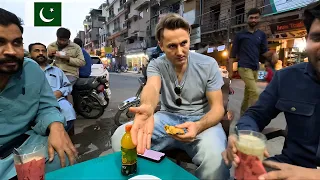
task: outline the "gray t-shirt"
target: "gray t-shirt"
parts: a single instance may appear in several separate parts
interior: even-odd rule
[[[176,74],[174,70],[173,64],[165,57],[167,56],[162,56],[156,59],[151,61],[147,69],[147,73],[148,77],[157,76],[161,76],[161,93],[160,97],[161,105],[161,110],[176,113],[187,115],[202,115],[208,112],[210,109],[206,95],[206,91],[213,91],[220,90],[224,83],[223,79],[220,72],[218,65],[215,59],[195,52],[189,52],[188,66],[183,78],[180,84],[178,82]],[[178,107],[175,103],[175,100],[180,97],[173,91],[179,84],[183,88],[180,96],[182,100],[182,105]]]

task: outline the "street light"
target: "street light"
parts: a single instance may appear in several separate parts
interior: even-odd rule
[[[228,51],[226,50],[222,52],[222,56],[225,57],[229,56],[228,55]]]

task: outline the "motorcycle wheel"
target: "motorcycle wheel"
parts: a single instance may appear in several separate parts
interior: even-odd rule
[[[115,116],[114,121],[117,126],[120,126],[132,120],[133,120],[134,116],[135,116],[134,113],[129,112],[129,107],[126,109],[122,110],[118,110],[118,111]]]
[[[106,107],[101,106],[97,100],[94,98],[90,97],[85,100],[83,99],[76,103],[75,105],[75,109],[77,113],[87,119],[96,119],[102,116],[104,112],[105,108]],[[91,113],[94,112],[95,110],[95,113]]]

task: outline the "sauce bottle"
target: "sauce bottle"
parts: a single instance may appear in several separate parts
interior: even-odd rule
[[[126,131],[121,140],[122,161],[121,173],[126,176],[128,176],[136,173],[137,171],[137,153],[136,146],[133,144],[130,132],[132,125],[126,125],[125,127],[125,131]]]

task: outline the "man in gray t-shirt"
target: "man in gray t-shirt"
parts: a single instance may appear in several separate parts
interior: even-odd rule
[[[217,63],[214,59],[197,53],[189,52],[190,44],[190,26],[183,18],[175,14],[170,14],[162,18],[156,28],[156,35],[160,46],[165,55],[158,58],[150,62],[147,69],[148,80],[141,94],[141,106],[129,109],[136,114],[131,132],[133,143],[137,145],[137,149],[138,153],[143,154],[146,148],[159,151],[170,148],[179,148],[186,151],[192,158],[194,164],[198,166],[196,170],[196,176],[200,179],[229,179],[229,171],[222,158],[221,153],[225,150],[227,141],[224,131],[220,122],[224,115],[223,98],[221,88],[223,84],[223,80]],[[120,142],[125,130],[124,126],[120,126],[116,131],[112,137],[112,147],[114,151],[120,151]],[[168,135],[164,128],[165,124],[185,129],[185,134],[181,135]],[[154,111],[160,99],[161,105],[161,110],[154,114]]]

